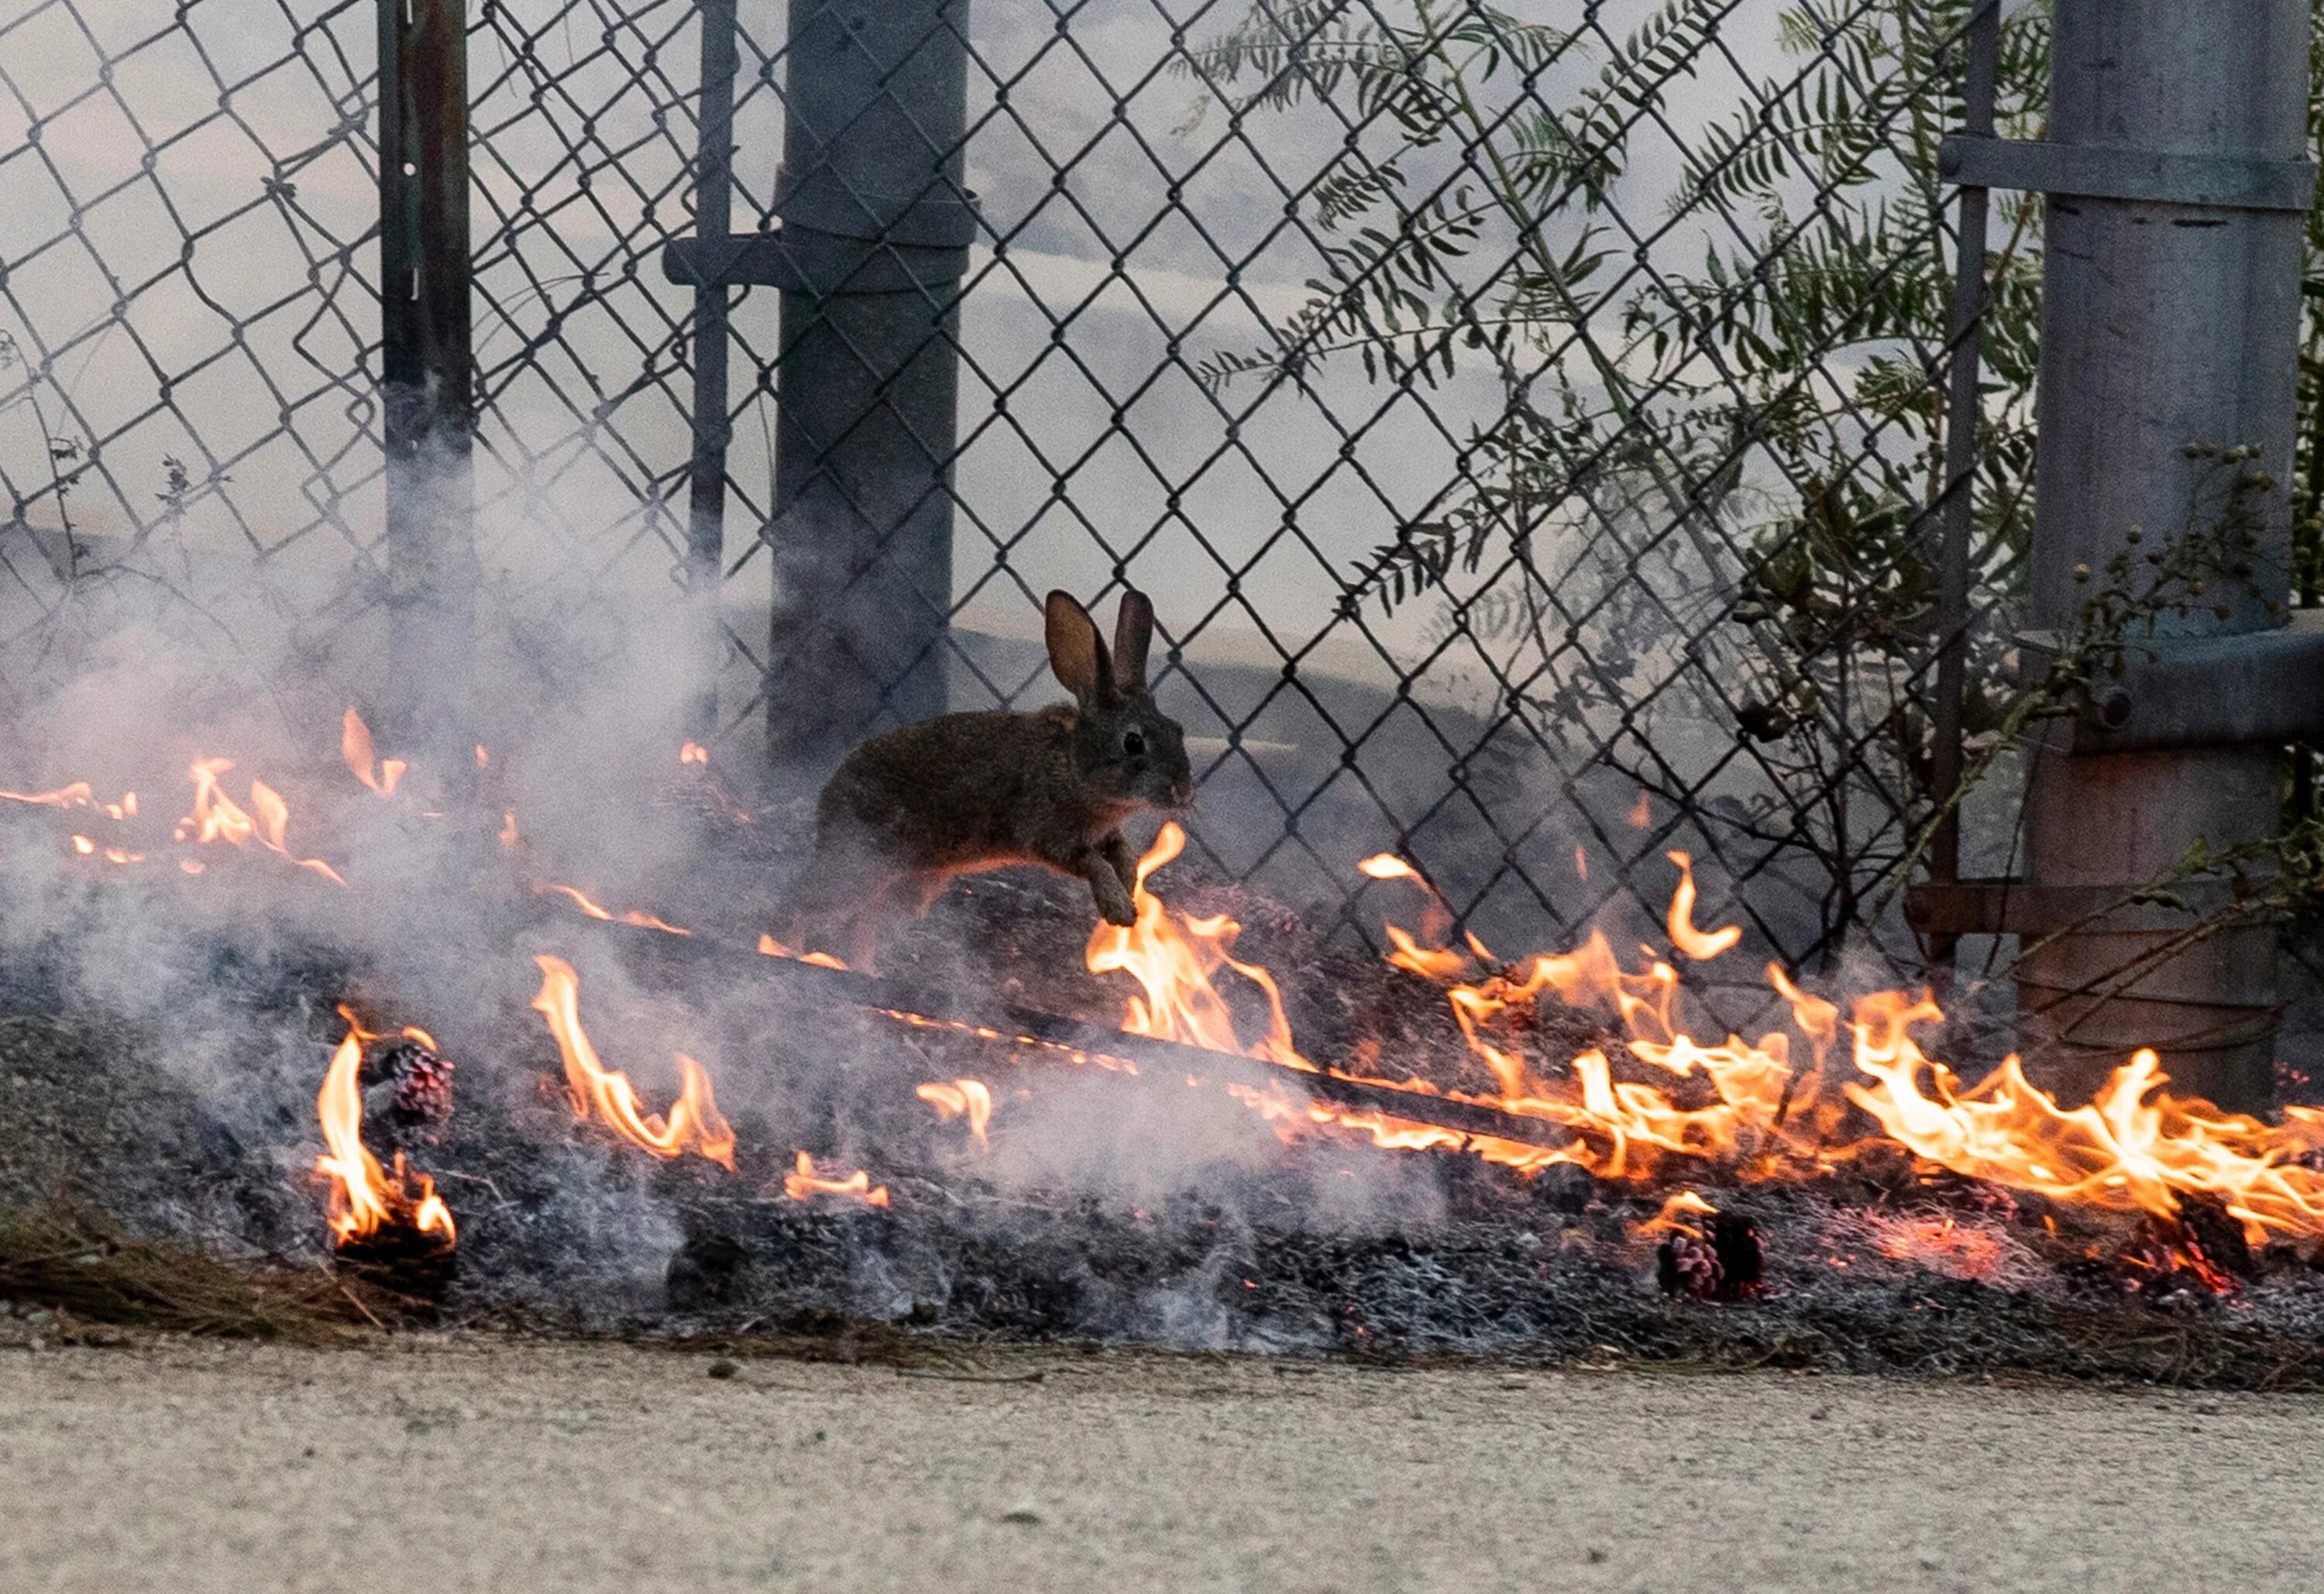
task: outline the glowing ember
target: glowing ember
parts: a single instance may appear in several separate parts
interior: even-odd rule
[[[680,751],[680,765],[693,765],[706,766],[709,761],[707,750],[700,744],[688,742],[682,744]]]
[[[918,1086],[915,1094],[936,1110],[943,1122],[964,1116],[971,1134],[980,1147],[989,1147],[988,1127],[994,1108],[990,1091],[983,1082],[965,1077],[948,1083],[928,1083]]]
[[[399,1229],[431,1238],[448,1248],[457,1239],[453,1219],[427,1175],[408,1170],[401,1152],[396,1153],[391,1172],[385,1172],[361,1140],[362,1100],[359,1084],[364,1040],[353,1028],[336,1050],[318,1098],[318,1111],[327,1151],[317,1161],[316,1173],[330,1182],[329,1223],[337,1244],[343,1246]]]
[[[868,1173],[860,1169],[842,1180],[816,1175],[813,1158],[802,1149],[797,1153],[794,1171],[783,1176],[784,1193],[792,1200],[803,1202],[824,1196],[852,1200],[872,1207],[887,1208],[890,1202],[886,1186],[871,1187]]]
[[[403,760],[377,760],[370,730],[355,707],[346,708],[342,722],[342,755],[350,771],[363,785],[383,797],[392,797],[408,766]]]
[[[785,946],[770,935],[761,934],[756,949],[762,955],[788,958],[835,970],[845,971],[849,965],[836,956],[821,951],[798,953]]]
[[[1314,1067],[1296,1051],[1277,985],[1267,970],[1234,960],[1230,951],[1241,927],[1224,915],[1195,921],[1172,912],[1145,888],[1148,876],[1184,850],[1185,832],[1175,823],[1166,823],[1137,869],[1136,924],[1127,927],[1100,923],[1088,945],[1084,961],[1092,972],[1127,972],[1142,986],[1145,995],[1130,997],[1120,1027],[1129,1032],[1266,1060],[1314,1073]],[[1230,1010],[1213,982],[1214,974],[1229,968],[1259,988],[1267,1000],[1270,1017],[1268,1034],[1247,1049],[1238,1039]]]
[[[676,1054],[681,1093],[667,1117],[641,1111],[634,1090],[624,1073],[605,1069],[580,1023],[577,1009],[578,977],[569,963],[553,955],[540,955],[534,961],[543,972],[543,985],[530,1005],[544,1017],[559,1049],[576,1115],[586,1121],[593,1115],[625,1140],[662,1158],[675,1158],[690,1150],[733,1172],[734,1136],[716,1107],[709,1074],[690,1056]]]

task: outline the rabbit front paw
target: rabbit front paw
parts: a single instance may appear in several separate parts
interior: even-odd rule
[[[1128,927],[1135,925],[1137,918],[1135,903],[1130,892],[1102,849],[1093,849],[1084,855],[1080,871],[1092,888],[1093,898],[1102,917],[1117,926]]]

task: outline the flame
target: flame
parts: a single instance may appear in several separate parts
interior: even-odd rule
[[[1648,795],[1643,788],[1638,794],[1636,803],[1627,815],[1627,823],[1632,829],[1644,830],[1649,828],[1653,824],[1652,812]]]
[[[327,864],[318,860],[295,858],[287,843],[288,804],[263,780],[251,782],[251,804],[259,811],[256,818],[226,796],[218,779],[235,767],[232,759],[213,758],[198,760],[189,768],[196,789],[192,813],[178,824],[175,839],[208,845],[222,841],[237,847],[246,847],[254,838],[263,847],[345,888],[346,881]]]
[[[839,971],[846,971],[848,966],[844,961],[830,954],[816,951],[802,954],[787,947],[769,934],[761,934],[756,949],[762,955],[788,958]]]
[[[1137,868],[1136,922],[1129,927],[1100,923],[1085,950],[1085,964],[1094,974],[1126,971],[1142,986],[1144,995],[1129,997],[1121,1027],[1129,1032],[1273,1062],[1311,1073],[1314,1066],[1296,1051],[1277,984],[1266,969],[1234,960],[1230,952],[1241,926],[1224,915],[1196,920],[1174,913],[1145,888],[1151,873],[1180,854],[1186,837],[1174,821],[1166,824]],[[1230,1011],[1213,981],[1221,969],[1231,969],[1259,988],[1268,1002],[1268,1033],[1247,1048],[1238,1038]]]
[[[1683,1189],[1665,1198],[1655,1218],[1637,1225],[1634,1234],[1642,1238],[1662,1233],[1683,1233],[1698,1238],[1702,1237],[1702,1225],[1692,1221],[1696,1218],[1717,1215],[1719,1209],[1692,1189]]]
[[[675,1055],[681,1083],[680,1095],[667,1117],[641,1112],[636,1093],[624,1073],[604,1068],[581,1025],[577,1012],[578,976],[567,962],[545,954],[533,959],[543,973],[543,985],[530,1006],[543,1015],[559,1049],[576,1115],[586,1121],[593,1113],[622,1138],[661,1158],[675,1158],[690,1150],[733,1172],[734,1136],[716,1107],[710,1078],[700,1064],[682,1053]]]
[[[916,1095],[934,1107],[943,1122],[964,1116],[971,1134],[979,1146],[989,1149],[988,1127],[994,1107],[988,1085],[973,1078],[962,1078],[950,1083],[928,1083],[917,1086]]]
[[[1690,959],[1705,963],[1724,954],[1739,942],[1743,933],[1739,926],[1729,926],[1707,934],[1693,928],[1692,915],[1697,895],[1688,852],[1672,850],[1665,855],[1680,868],[1681,879],[1667,910],[1666,926],[1673,944]]]
[[[397,1152],[389,1174],[362,1143],[360,1132],[362,1110],[359,1077],[365,1036],[353,1024],[335,1052],[318,1097],[318,1111],[327,1151],[316,1163],[316,1174],[330,1181],[329,1222],[336,1244],[344,1245],[389,1229],[407,1229],[438,1237],[447,1248],[456,1241],[455,1221],[426,1174],[408,1171],[402,1153]]]
[[[605,922],[618,922],[635,926],[652,929],[674,935],[690,936],[694,932],[673,925],[642,910],[630,910],[617,915],[605,908],[573,886],[552,882],[541,882],[535,889],[540,894],[559,894],[570,899],[586,916]],[[513,817],[509,815],[509,829],[503,834],[504,843],[513,833]]]
[[[2063,1202],[2171,1220],[2187,1195],[2211,1200],[2244,1224],[2248,1240],[2324,1237],[2324,1110],[2290,1108],[2281,1128],[2170,1094],[2155,1053],[2137,1052],[2089,1105],[2068,1110],[2030,1083],[2014,1055],[1972,1089],[1921,1050],[1913,1031],[1944,1019],[1927,994],[1879,991],[1858,1000],[1846,1022],[1837,1004],[1804,990],[1772,963],[1765,977],[1789,1013],[1790,1028],[1709,1045],[1681,1027],[1676,972],[1658,960],[1637,973],[1623,969],[1603,934],[1594,931],[1578,951],[1499,969],[1472,939],[1466,954],[1423,943],[1391,926],[1388,963],[1439,981],[1470,1046],[1500,1086],[1493,1096],[1449,1095],[1562,1125],[1574,1132],[1575,1147],[1561,1156],[1608,1178],[1653,1176],[1674,1157],[1728,1164],[1748,1177],[1807,1176],[1857,1154],[1862,1144],[1839,1138],[1844,1110],[1825,1076],[1844,1037],[1856,1076],[1837,1092],[1871,1116],[1887,1138],[1938,1167]],[[1678,1082],[1696,1082],[1691,1107],[1658,1085],[1618,1079],[1604,1051],[1585,1051],[1570,1061],[1571,1083],[1546,1083],[1506,1032],[1509,1020],[1546,993],[1573,1006],[1603,1008],[1621,1021],[1630,1058]],[[1688,956],[1707,962],[1740,940],[1733,926],[1707,935],[1692,926],[1693,887],[1686,855],[1672,853],[1683,874],[1667,918],[1673,939]]]
[[[512,810],[504,811],[503,824],[498,837],[501,846],[512,852],[519,846],[521,840],[515,815]]]
[[[355,708],[351,705],[346,710],[342,723],[342,755],[349,769],[362,784],[383,797],[391,797],[408,766],[403,760],[390,759],[381,762],[376,759],[371,731]]]
[[[679,758],[680,765],[696,765],[707,766],[709,760],[707,750],[700,744],[689,742],[682,744]]]
[[[783,1176],[784,1193],[792,1200],[805,1202],[821,1194],[854,1200],[872,1207],[886,1208],[890,1204],[887,1186],[871,1187],[867,1172],[859,1169],[844,1180],[816,1175],[812,1156],[803,1149],[796,1154],[795,1171]]]

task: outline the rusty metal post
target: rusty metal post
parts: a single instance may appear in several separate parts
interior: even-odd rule
[[[2255,648],[2287,621],[2291,476],[2305,212],[2314,187],[2305,145],[2310,59],[2308,0],[2055,0],[2053,103],[2048,143],[1973,150],[1960,177],[2048,193],[2032,624],[2058,631],[2075,624],[2097,573],[2118,552],[2218,525],[2236,485],[2214,461],[2189,457],[2190,445],[2256,446],[2241,501],[2260,521],[2258,556],[2243,573],[2219,572],[2200,605],[2169,628],[2191,639],[2244,637]],[[2239,1108],[2269,1102],[2277,1018],[2274,926],[2249,923],[2188,946],[2139,908],[2125,908],[2039,944],[2020,970],[2020,1010],[2032,1072],[2079,1097],[2140,1046],[2155,1046],[2178,1085]],[[2198,841],[2216,851],[2273,836],[2280,824],[2282,748],[2235,741],[2225,725],[2175,751],[2098,751],[2063,729],[2038,753],[2029,801],[2026,856],[2034,893],[2118,893],[2167,875]]]
[[[473,385],[466,0],[379,0],[381,278],[389,637],[385,718],[402,745],[426,751],[439,769],[466,767],[477,557],[473,522]]]
[[[793,0],[786,68],[787,138],[776,205],[797,278],[782,292],[774,525],[770,530],[776,575],[768,683],[770,745],[776,758],[821,759],[869,730],[942,712],[952,586],[952,460],[956,447],[957,301],[976,218],[962,183],[967,71],[967,0],[888,0],[882,5]]]

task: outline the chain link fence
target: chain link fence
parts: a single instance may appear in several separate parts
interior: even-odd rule
[[[1947,465],[1956,210],[1937,163],[1969,85],[1969,0],[1637,0],[1496,8],[1464,0],[1127,0],[907,6],[965,66],[959,116],[890,89],[927,64],[918,44],[872,73],[887,183],[862,177],[872,126],[814,126],[799,97],[869,45],[865,7],[742,0],[727,57],[721,6],[686,0],[472,0],[468,21],[482,682],[538,690],[717,636],[715,726],[737,754],[778,747],[817,665],[801,627],[853,625],[869,693],[848,697],[850,733],[927,708],[1047,702],[1038,599],[1053,585],[1098,604],[1126,582],[1154,595],[1167,650],[1157,690],[1189,728],[1204,787],[1195,840],[1219,867],[1365,924],[1409,908],[1353,867],[1383,848],[1412,856],[1487,939],[1524,944],[1659,916],[1683,849],[1705,874],[1705,917],[1741,916],[1766,954],[1812,963],[1868,927],[1908,951],[1887,901],[1937,812],[1942,729],[1977,737],[1991,643],[1969,642],[1965,704],[1934,702],[1945,528],[1957,504],[1973,613],[2006,598],[2025,539],[2039,206],[2003,206],[1988,251],[1987,380],[1970,390],[1974,476]],[[356,0],[0,3],[0,679],[21,704],[131,612],[222,668],[356,692],[389,667],[379,401],[377,6]],[[840,276],[951,251],[957,275],[911,269],[877,285],[883,336],[908,324],[953,383],[947,431],[862,337],[811,259],[705,288],[664,257],[685,239],[852,234],[807,207],[854,203],[876,225]],[[918,486],[899,505],[845,502],[859,555],[834,574],[825,554],[835,434]],[[2043,14],[2008,5],[1998,26],[1997,109],[2005,128],[2039,119]],[[696,315],[713,300],[728,330],[706,404]],[[2007,849],[2011,821],[1972,819],[1971,850]]]

